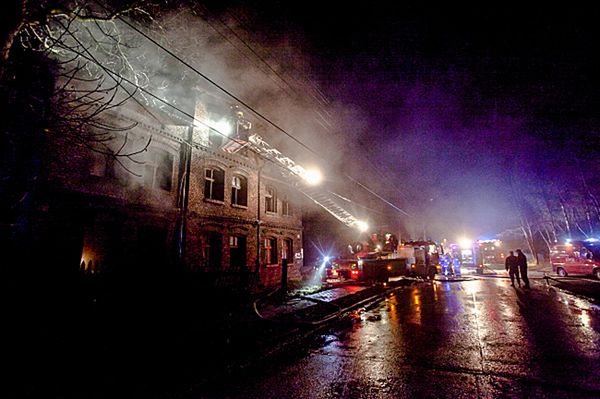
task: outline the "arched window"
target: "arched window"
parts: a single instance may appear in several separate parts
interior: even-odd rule
[[[247,180],[244,176],[238,175],[234,175],[232,179],[231,198],[231,204],[236,205],[243,206],[247,206]]]
[[[275,188],[271,186],[266,187],[265,202],[265,208],[266,212],[273,212],[273,213],[277,212],[277,192]]]
[[[224,201],[224,171],[216,167],[205,169],[205,174],[204,195],[205,199],[209,199],[221,201]]]

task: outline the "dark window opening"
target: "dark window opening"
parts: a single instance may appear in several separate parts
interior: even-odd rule
[[[273,213],[277,212],[277,194],[275,188],[271,187],[267,187],[266,191],[265,200],[265,208],[266,212],[273,212]]]
[[[234,270],[244,270],[246,267],[246,236],[230,236],[230,268]]]
[[[208,269],[213,271],[217,271],[221,269],[222,253],[222,236],[220,233],[212,232],[207,234],[203,243],[202,252],[202,256],[204,267]]]
[[[237,175],[232,177],[232,182],[231,203],[237,205],[243,206],[247,206],[247,179],[242,176]]]
[[[150,155],[150,159],[146,161],[144,168],[144,184],[149,187],[154,188],[159,188],[166,191],[170,191],[172,187],[172,181],[174,158],[172,154],[162,150],[158,150]]]
[[[112,179],[125,182],[126,178],[117,170],[120,166],[116,161],[114,156],[109,154],[105,154],[93,151],[92,156],[90,160],[91,163],[89,172],[91,176],[102,178]]]
[[[210,169],[205,169],[205,176],[204,197],[207,199],[211,199],[220,201],[224,201],[224,171],[218,168],[214,168]]]
[[[287,195],[285,195],[281,200],[281,209],[282,215],[286,216],[290,215],[290,208],[289,201]]]

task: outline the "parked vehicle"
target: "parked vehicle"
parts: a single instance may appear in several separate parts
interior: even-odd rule
[[[381,251],[358,254],[358,261],[352,264],[350,272],[350,277],[355,280],[360,281],[364,281],[387,282],[390,277],[406,276],[419,277],[433,279],[436,273],[440,272],[440,259],[441,247],[432,241],[409,241],[398,244],[393,252]]]
[[[353,280],[370,282],[388,282],[390,277],[406,276],[411,275],[410,268],[407,264],[407,259],[391,258],[369,258],[367,259],[359,259],[357,263],[351,271],[351,277]]]
[[[409,276],[433,279],[436,273],[441,272],[440,257],[443,252],[441,246],[432,241],[408,241],[399,243],[393,234],[380,235],[375,233],[370,235],[366,242],[357,242],[347,245],[347,251],[344,255],[333,258],[326,266],[323,278],[327,280],[332,279],[374,282],[387,282],[390,277]]]
[[[346,280],[351,278],[351,270],[354,268],[358,261],[357,259],[347,258],[336,258],[332,260],[330,265],[327,269],[327,279],[337,279]]]
[[[477,241],[481,262],[485,266],[504,266],[506,255],[506,249],[503,245],[501,240],[496,239],[490,240],[479,240]]]
[[[433,279],[436,274],[441,272],[441,267],[440,262],[443,251],[440,245],[433,241],[429,240],[426,241],[423,240],[419,241],[410,241],[404,242],[398,245],[398,258],[407,260],[407,264],[410,268],[410,273],[411,275]]]
[[[458,269],[462,270],[462,273],[467,273],[474,272],[478,274],[483,274],[484,265],[479,243],[468,240],[464,240],[464,242],[448,244],[447,253],[453,258],[454,262],[458,263]]]
[[[574,243],[569,243],[561,245],[556,245],[551,248],[550,255],[550,259],[553,272],[556,272],[559,276],[578,275],[592,275],[600,280],[600,262],[594,259],[593,253],[582,244]]]

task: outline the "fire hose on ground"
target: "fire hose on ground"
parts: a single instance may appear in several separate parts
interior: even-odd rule
[[[364,305],[378,301],[384,296],[397,289],[398,288],[392,288],[375,294],[351,304],[343,308],[335,303],[305,296],[297,296],[295,297],[313,302],[331,306],[336,308],[336,310],[324,317],[318,320],[279,320],[275,318],[270,318],[265,316],[259,311],[258,306],[259,302],[275,294],[278,290],[270,293],[264,298],[260,298],[254,301],[253,306],[254,311],[259,318],[266,321],[317,327],[340,317],[351,310]]]

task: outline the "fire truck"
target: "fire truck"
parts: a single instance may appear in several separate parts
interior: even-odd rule
[[[402,243],[398,245],[398,258],[407,260],[407,264],[409,267],[409,274],[412,275],[432,279],[436,274],[440,272],[441,267],[440,263],[443,252],[443,248],[435,242],[430,240],[422,240],[420,241],[410,241]]]
[[[433,279],[440,269],[440,256],[443,250],[438,244],[432,241],[409,241],[401,243],[394,242],[386,239],[383,245],[378,247],[378,244],[365,247],[361,244],[349,245],[350,254],[344,257],[338,257],[331,262],[331,266],[327,273],[328,278],[352,279],[356,281],[379,282],[387,282],[390,277],[409,276]]]
[[[478,240],[479,251],[483,265],[490,266],[496,265],[500,265],[504,266],[506,255],[504,247],[503,249],[502,241],[496,239],[492,240]]]
[[[452,259],[454,264],[455,274],[461,274],[464,272],[474,272],[478,274],[483,274],[484,266],[482,255],[479,244],[469,240],[465,240],[457,244],[453,243],[448,245],[448,254]],[[461,273],[456,273],[457,268],[461,270]]]

